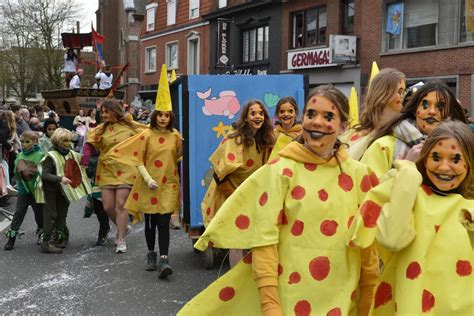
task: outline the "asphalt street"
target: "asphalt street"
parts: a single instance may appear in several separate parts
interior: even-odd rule
[[[99,226],[95,214],[90,218],[83,218],[84,202],[70,205],[68,217],[68,225],[71,235],[69,244],[63,254],[41,254],[34,233],[36,229],[32,209],[29,210],[21,229],[26,233],[16,241],[15,249],[11,251],[2,250],[7,238],[2,232],[0,255],[0,314],[60,314],[101,315],[174,315],[190,299],[228,269],[226,263],[221,270],[218,262],[212,270],[203,269],[203,254],[194,252],[191,241],[183,229],[171,231],[171,242],[169,256],[174,273],[166,280],[158,280],[158,273],[145,271],[145,259],[147,251],[142,223],[134,226],[132,231],[127,238],[128,252],[124,254],[115,254],[114,238],[115,227],[105,246],[94,247]],[[12,206],[16,202],[12,199]]]

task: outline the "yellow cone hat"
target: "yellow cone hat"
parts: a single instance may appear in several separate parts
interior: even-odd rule
[[[175,70],[173,68],[171,75],[171,81],[170,81],[171,83],[175,81],[177,78]]]
[[[357,124],[359,123],[359,118],[358,99],[357,92],[354,86],[353,88],[352,86],[349,99],[349,105],[350,109],[349,118],[350,126],[352,127]]]
[[[172,111],[172,105],[169,86],[167,71],[167,68],[165,64],[163,64],[161,70],[158,89],[155,104],[155,110],[162,111]]]
[[[379,72],[379,69],[377,64],[374,60],[372,64],[371,72],[369,80],[369,85],[370,87],[370,83],[373,79]]]

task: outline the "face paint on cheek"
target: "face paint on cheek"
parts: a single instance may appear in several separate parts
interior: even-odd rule
[[[320,145],[321,149],[322,148],[326,145],[325,144],[323,141]]]
[[[456,150],[456,146],[455,145],[451,145],[451,148],[454,152]]]
[[[332,125],[328,125],[327,128],[328,131],[333,131],[333,126]]]

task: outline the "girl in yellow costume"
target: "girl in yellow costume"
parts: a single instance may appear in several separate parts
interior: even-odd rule
[[[211,241],[216,247],[229,248],[252,249],[250,253],[236,266],[188,303],[180,312],[181,315],[257,315],[261,313],[265,315],[366,315],[370,306],[372,289],[376,282],[378,269],[377,256],[372,247],[363,250],[346,247],[348,229],[366,192],[378,181],[365,165],[348,157],[347,152],[337,137],[347,129],[349,107],[347,98],[338,90],[330,86],[323,86],[311,91],[303,111],[302,136],[279,152],[280,157],[268,163],[250,176],[224,204],[196,244],[196,249],[205,250]]]
[[[400,113],[389,122],[373,133],[373,142],[365,152],[360,161],[365,163],[375,171],[378,177],[381,177],[391,168],[394,161],[398,158],[416,161],[426,136],[441,122],[450,118],[466,122],[466,118],[463,109],[450,89],[446,84],[440,81],[429,81],[418,89],[404,106]]]
[[[363,247],[373,243],[374,239],[386,250],[393,252],[392,256],[385,262],[385,267],[378,283],[372,308],[374,315],[474,315],[474,276],[472,270],[474,255],[474,247],[470,242],[469,234],[473,235],[474,195],[474,137],[467,125],[460,122],[449,121],[440,124],[426,140],[416,166],[412,161],[400,160],[395,161],[396,169],[389,172],[390,178],[369,192],[354,222],[351,245]],[[460,220],[471,227],[470,232],[461,224]]]
[[[269,116],[262,102],[258,100],[251,100],[244,107],[238,120],[234,125],[234,130],[230,131],[213,154],[209,158],[214,171],[214,178],[209,187],[201,204],[204,225],[207,227],[224,201],[232,194],[239,185],[266,162],[273,142],[273,133]],[[231,251],[230,256],[231,265],[242,258],[241,251],[237,252]]]
[[[116,253],[127,252],[126,244],[124,238],[126,232],[128,220],[128,215],[124,205],[128,197],[131,188],[137,176],[137,168],[113,160],[107,155],[112,148],[119,143],[141,132],[146,126],[125,118],[121,102],[116,100],[108,99],[103,102],[100,107],[103,123],[88,132],[87,138],[87,142],[84,146],[83,151],[82,165],[87,165],[92,151],[89,146],[92,146],[100,152],[97,168],[95,184],[100,187],[104,209],[108,216],[117,226],[118,234],[116,242]]]
[[[367,94],[365,96],[361,115],[360,116],[360,123],[352,128],[340,138],[341,140],[349,145],[349,154],[351,158],[359,160],[370,144],[373,132],[382,126],[399,113],[402,107],[402,102],[405,92],[405,75],[401,72],[395,69],[389,68],[384,68],[371,81]]]
[[[129,196],[124,207],[138,217],[145,212],[145,234],[148,250],[146,270],[151,271],[157,270],[157,255],[155,251],[156,229],[157,227],[160,253],[159,278],[164,278],[173,273],[168,260],[170,218],[172,213],[180,210],[180,188],[177,161],[182,155],[182,136],[177,130],[173,128],[175,119],[173,112],[155,110],[151,116],[150,128],[114,147],[110,154],[111,158],[124,164],[136,166],[140,174],[135,180]]]
[[[298,107],[296,102],[293,97],[289,96],[290,97],[282,97],[278,102],[276,106],[275,115],[278,119],[275,125],[274,133],[277,140],[280,134],[284,134],[289,137],[293,139],[297,137],[301,134],[302,130],[301,124],[297,123],[298,112]]]

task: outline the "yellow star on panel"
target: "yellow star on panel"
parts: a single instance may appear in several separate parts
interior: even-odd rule
[[[224,125],[222,121],[220,121],[217,126],[213,127],[212,130],[214,130],[216,133],[216,138],[223,137],[225,137],[227,132],[228,131],[232,128],[231,127],[230,125]]]

